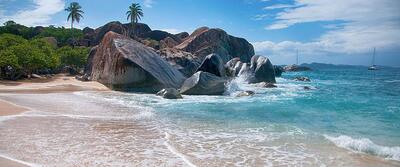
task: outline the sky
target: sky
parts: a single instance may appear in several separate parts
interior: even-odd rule
[[[140,22],[146,23],[153,29],[157,29],[175,33],[185,31],[190,33],[199,27],[205,26],[223,29],[232,35],[247,39],[254,47],[257,54],[267,56],[275,64],[292,64],[296,62],[296,51],[298,50],[300,64],[314,62],[337,64],[372,65],[372,56],[374,47],[377,51],[375,64],[400,67],[400,0],[266,0],[95,0],[74,0],[83,6],[84,17],[76,27],[81,28],[88,26],[94,28],[101,26],[108,22],[113,21],[127,22],[125,13],[131,3],[140,3],[143,9],[144,16]],[[12,20],[27,26],[50,25],[70,27],[66,19],[68,14],[63,10],[72,0],[0,0],[0,24],[8,20]]]

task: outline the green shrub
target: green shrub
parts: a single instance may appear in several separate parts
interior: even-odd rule
[[[76,69],[81,68],[82,68],[86,65],[88,53],[89,53],[89,48],[85,48],[75,47],[73,48],[69,46],[65,46],[57,50],[59,56],[60,54],[61,65],[66,66],[70,66]]]

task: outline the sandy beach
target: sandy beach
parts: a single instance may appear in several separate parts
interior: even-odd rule
[[[59,93],[63,93],[81,91],[108,91],[109,89],[105,86],[97,82],[84,82],[76,80],[73,76],[68,76],[64,74],[59,74],[51,78],[37,79],[14,81],[0,81],[0,94],[9,94],[7,93],[16,94],[36,94]],[[0,118],[3,116],[8,116],[17,115],[30,110],[23,107],[4,100],[0,100]],[[0,167],[22,167],[29,166],[22,163],[6,158],[0,156]]]
[[[107,87],[97,82],[92,81],[88,82],[84,82],[76,80],[73,76],[68,76],[64,74],[59,74],[51,78],[26,80],[18,81],[0,81],[0,93],[15,93],[30,94],[53,93],[71,92],[80,91],[105,91],[109,90]]]

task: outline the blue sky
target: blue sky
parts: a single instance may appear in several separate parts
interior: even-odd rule
[[[233,35],[245,38],[254,45],[256,52],[270,58],[274,64],[291,64],[295,62],[295,54],[298,49],[301,62],[319,62],[339,64],[353,64],[370,65],[372,51],[375,46],[378,52],[376,64],[394,66],[400,66],[400,0],[338,0],[334,1],[326,0],[139,0],[135,1],[125,0],[77,0],[85,10],[84,18],[77,26],[81,28],[86,27],[98,27],[110,21],[116,21],[126,22],[125,10],[133,2],[141,3],[145,15],[141,21],[147,24],[153,29],[161,29],[173,33],[184,31],[190,32],[199,27],[204,26],[221,28]],[[70,26],[66,19],[67,14],[62,10],[72,1],[68,0],[0,0],[0,23],[11,19],[28,26],[44,25]]]

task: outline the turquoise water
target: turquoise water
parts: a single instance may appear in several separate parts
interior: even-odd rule
[[[369,71],[363,67],[344,67],[339,68],[323,68],[308,72],[302,72],[284,73],[282,77],[277,79],[278,88],[268,89],[246,84],[238,78],[230,82],[225,96],[186,96],[181,100],[167,100],[151,95],[143,95],[124,93],[116,95],[105,95],[105,97],[120,101],[124,103],[152,107],[165,132],[174,135],[174,141],[170,141],[176,148],[192,148],[187,151],[180,151],[190,158],[195,159],[206,153],[211,155],[222,154],[228,156],[247,157],[247,160],[254,158],[247,150],[262,150],[270,153],[274,156],[269,157],[260,153],[254,153],[254,156],[264,157],[266,161],[274,162],[273,164],[302,164],[307,166],[313,164],[331,164],[336,166],[334,158],[338,153],[329,148],[332,144],[337,148],[348,151],[396,161],[400,161],[400,70],[395,68],[385,68],[378,71]],[[248,97],[234,97],[237,93],[246,90],[256,91],[256,96]],[[301,82],[292,80],[297,76],[305,76],[310,78],[312,82]],[[242,148],[233,152],[226,151],[234,149],[223,143]],[[210,145],[219,149],[204,150],[205,145]],[[280,157],[286,155],[290,155],[281,161],[275,162]],[[304,86],[310,86],[312,90],[304,90]]]
[[[369,71],[363,67],[331,68],[316,69],[310,72],[302,72],[284,73],[277,81],[278,88],[260,88],[255,85],[244,83],[241,77],[228,82],[225,96],[186,96],[182,99],[174,100],[164,99],[153,94],[142,94],[110,91],[106,92],[86,92],[43,94],[1,94],[0,98],[28,108],[32,111],[19,115],[0,118],[0,156],[9,157],[31,163],[46,166],[96,166],[100,164],[116,166],[200,166],[371,166],[400,166],[400,69],[386,68],[376,71]],[[236,97],[237,93],[252,89],[256,94],[250,97]],[[310,78],[312,82],[301,82],[292,80],[297,76],[305,76]],[[312,90],[305,90],[303,86],[308,86]]]

